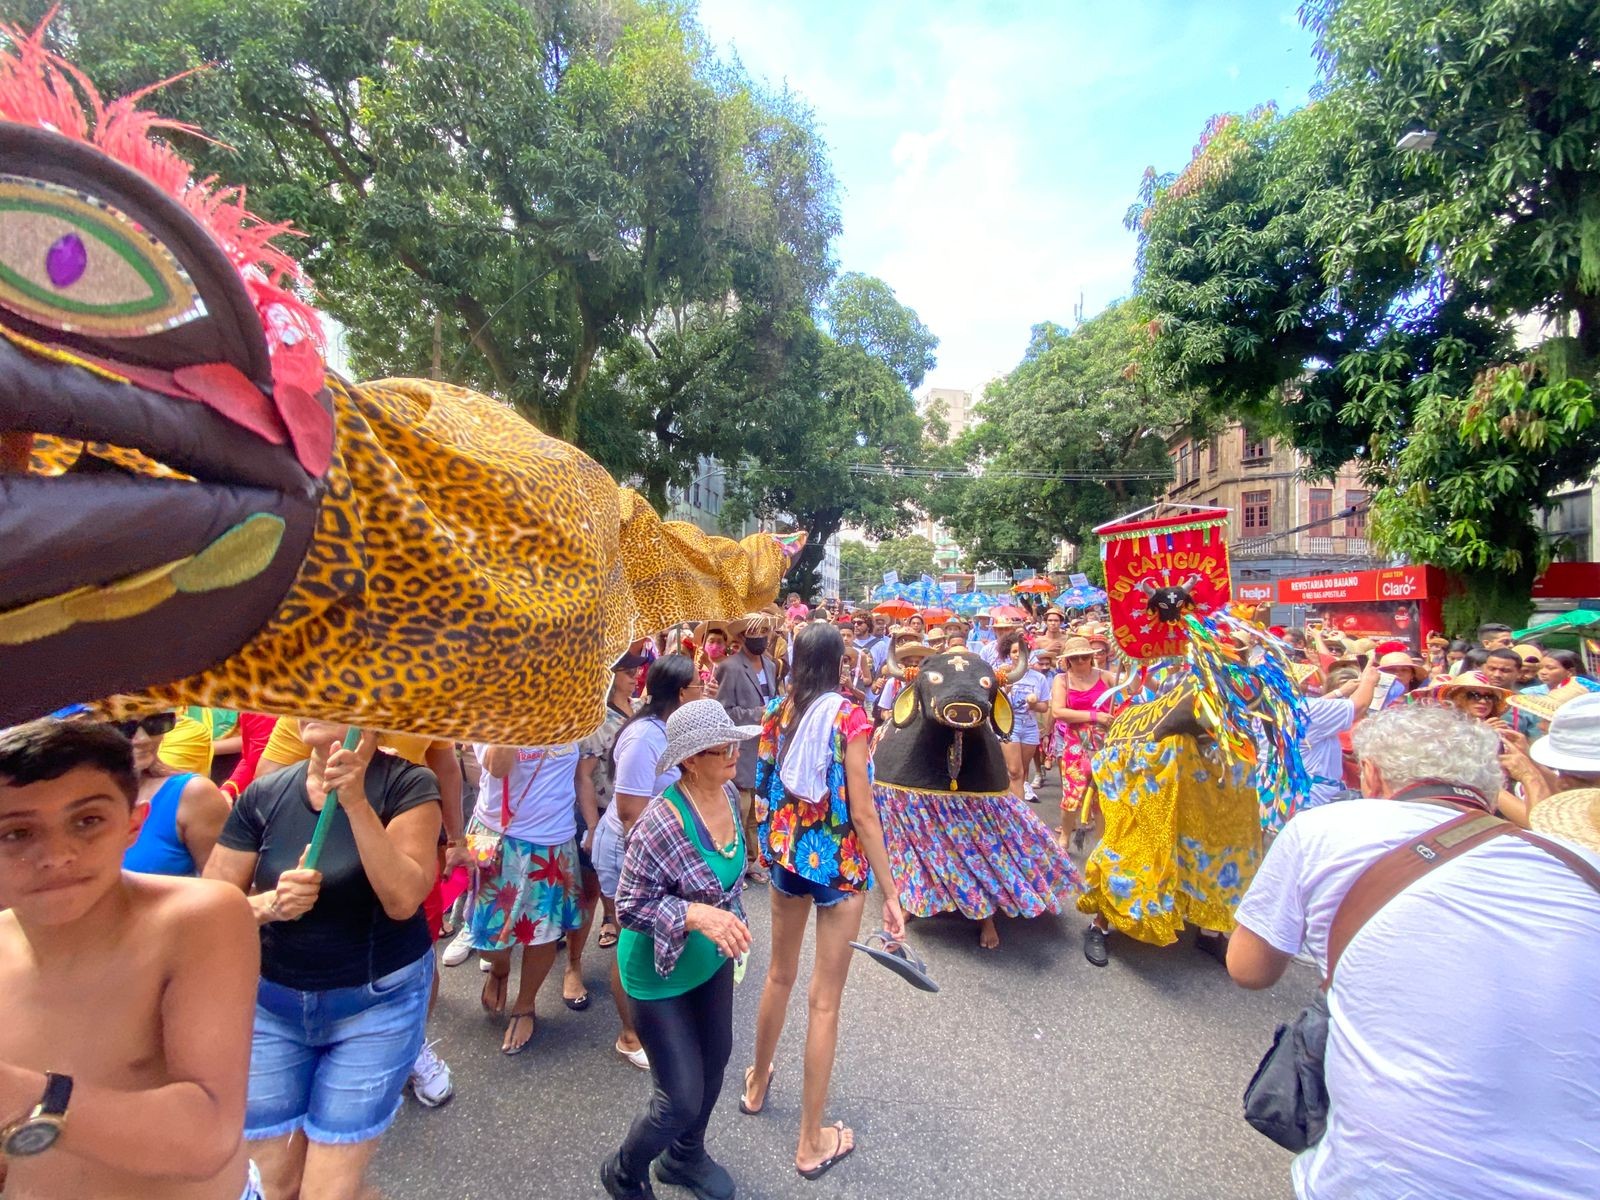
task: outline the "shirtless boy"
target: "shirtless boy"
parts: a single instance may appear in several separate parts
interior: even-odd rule
[[[0,732],[0,996],[6,997],[0,1040],[0,1184],[6,1200],[238,1200],[255,1196],[242,1140],[260,942],[250,908],[238,889],[206,881],[124,873],[120,862],[144,820],[129,742],[110,726],[42,720]]]

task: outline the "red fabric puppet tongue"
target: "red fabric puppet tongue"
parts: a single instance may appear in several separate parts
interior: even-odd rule
[[[331,462],[335,427],[330,410],[319,398],[324,389],[325,369],[322,360],[308,338],[289,344],[279,344],[272,356],[275,400],[278,412],[288,429],[299,461],[309,474],[319,478],[325,474]]]
[[[283,445],[287,440],[285,425],[269,397],[233,365],[225,362],[181,367],[173,371],[173,380],[203,404],[274,445]]]

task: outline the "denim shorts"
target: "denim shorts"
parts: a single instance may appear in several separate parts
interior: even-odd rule
[[[354,1144],[378,1138],[389,1126],[403,1103],[402,1092],[422,1044],[435,960],[431,951],[413,963],[363,985],[317,991],[301,991],[262,979],[259,984],[253,1035],[245,1134],[248,1140],[270,1139],[303,1129],[309,1141],[325,1144]]]
[[[594,871],[598,878],[601,892],[605,897],[614,899],[618,888],[625,850],[625,840],[614,804],[605,811],[597,825],[590,854]]]
[[[815,883],[780,865],[773,864],[770,869],[770,886],[786,897],[797,899],[806,898],[812,900],[817,908],[831,907],[860,893],[846,891]]]

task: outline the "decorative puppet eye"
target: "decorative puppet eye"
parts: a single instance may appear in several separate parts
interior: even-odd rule
[[[986,689],[992,686],[994,681],[991,677],[985,676],[979,680],[979,686]]]
[[[936,671],[923,671],[922,677],[932,683],[938,684],[943,682],[943,675]]]
[[[143,337],[174,328],[205,315],[205,304],[188,275],[171,251],[130,217],[102,200],[50,182],[0,173],[0,305],[50,330],[115,338]]]

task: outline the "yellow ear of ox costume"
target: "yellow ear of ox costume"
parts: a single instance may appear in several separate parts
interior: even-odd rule
[[[127,99],[104,105],[77,71],[46,53],[35,35],[4,29],[11,46],[0,60],[0,727],[76,702],[114,695],[112,710],[191,704],[337,719],[369,727],[513,744],[573,741],[599,724],[611,664],[636,634],[692,618],[733,617],[769,604],[801,539],[756,535],[739,544],[667,522],[575,448],[542,434],[500,402],[456,387],[412,379],[350,385],[324,373],[316,315],[293,294],[298,268],[268,241],[285,230],[256,220],[237,192],[203,181],[153,132],[165,124]]]

